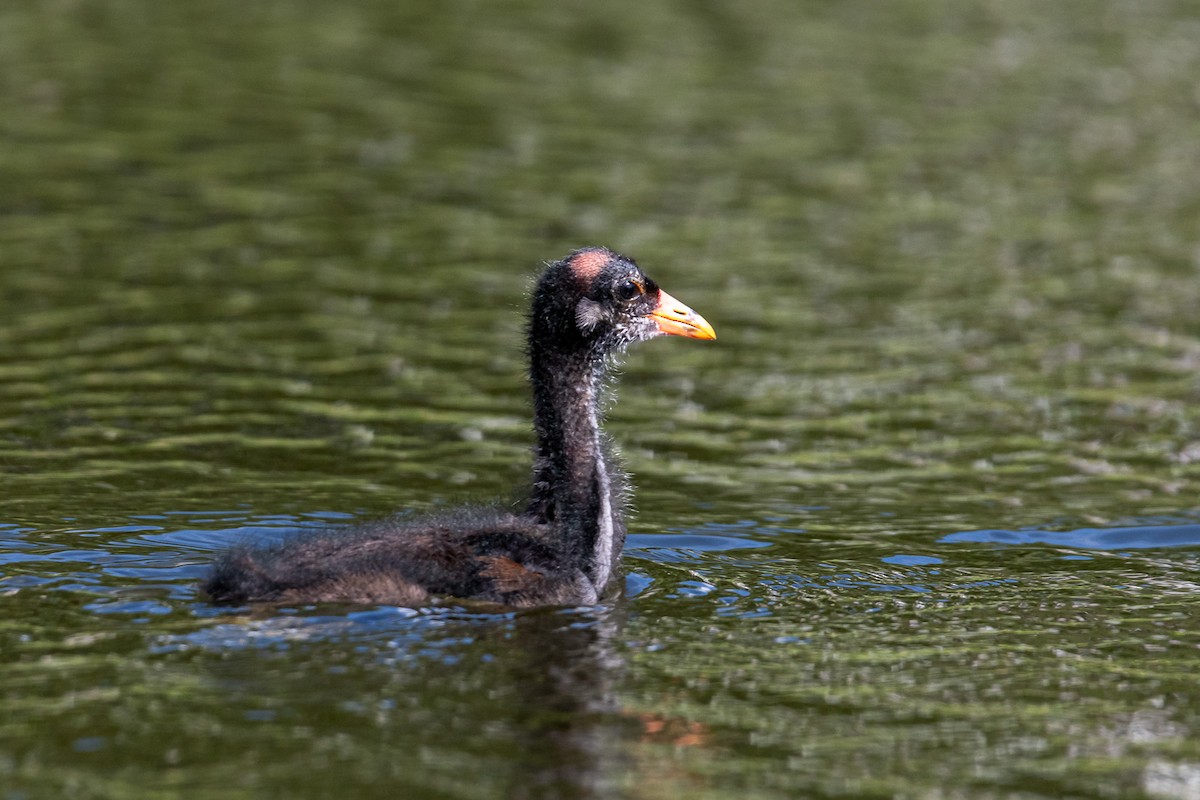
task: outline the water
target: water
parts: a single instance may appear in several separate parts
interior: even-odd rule
[[[108,3],[7,3],[0,17],[0,797],[1016,797],[1188,797],[1200,794],[1197,584],[1200,579],[1200,280],[1199,26],[1187,8],[1166,3],[781,3],[626,4],[146,3]],[[713,322],[719,341],[656,340],[629,354],[608,422],[638,486],[622,603],[506,614],[449,602],[424,609],[333,607],[227,611],[207,607],[193,587],[209,561],[231,541],[470,501],[508,500],[526,476],[529,439],[521,337],[525,292],[540,263],[586,243],[629,251],[664,287]]]

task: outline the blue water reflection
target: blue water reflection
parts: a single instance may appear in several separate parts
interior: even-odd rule
[[[1145,525],[1104,528],[1083,528],[1061,531],[1038,529],[1003,530],[999,529],[956,532],[943,537],[940,541],[948,543],[984,543],[1014,545],[1043,544],[1101,550],[1121,550],[1200,546],[1200,524],[1178,525]]]

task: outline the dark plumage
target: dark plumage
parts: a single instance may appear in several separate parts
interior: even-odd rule
[[[586,248],[548,266],[533,293],[528,342],[536,440],[530,501],[522,513],[478,510],[412,521],[386,520],[354,528],[297,534],[274,546],[241,545],[221,556],[201,588],[215,603],[282,602],[344,602],[416,605],[438,595],[523,606],[597,602],[620,561],[626,531],[620,509],[621,476],[605,447],[599,424],[599,400],[611,356],[633,342],[668,333],[709,340],[716,336],[704,319],[663,291],[629,259],[602,248]]]

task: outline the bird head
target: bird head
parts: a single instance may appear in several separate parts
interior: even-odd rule
[[[560,330],[604,353],[618,350],[632,343],[662,335],[675,335],[708,340],[717,338],[713,328],[704,318],[663,290],[637,266],[633,260],[603,248],[585,248],[573,252],[550,266],[540,282],[535,296],[533,325],[539,327],[539,316],[558,316]]]

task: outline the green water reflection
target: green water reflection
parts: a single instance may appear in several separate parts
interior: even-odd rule
[[[958,531],[1196,525],[1200,478],[1200,180],[1200,25],[1186,3],[978,2],[427,3],[19,2],[0,10],[0,798],[201,797],[1186,797],[1200,792],[1196,538],[1121,540],[1101,551],[1085,539],[952,537]],[[711,348],[655,341],[629,357],[609,420],[638,484],[629,599],[614,608],[489,617],[463,610],[325,609],[215,616],[190,588],[206,562],[232,538],[306,524],[511,495],[526,477],[529,438],[520,336],[526,288],[539,263],[585,243],[625,250],[721,331]]]

